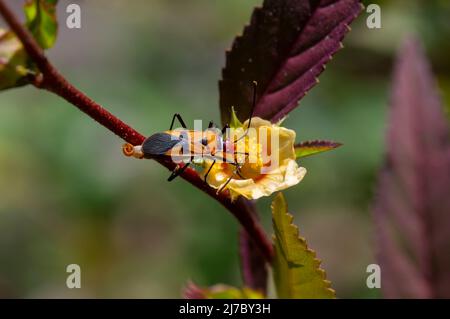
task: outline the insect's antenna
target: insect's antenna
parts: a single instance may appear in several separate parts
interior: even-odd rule
[[[235,143],[237,142],[246,136],[248,135],[249,129],[251,125],[251,121],[253,117],[256,106],[257,89],[257,85],[258,85],[257,81],[252,81],[253,89],[253,93],[252,104],[251,113],[249,119],[249,120],[246,131],[241,137],[234,142]]]
[[[248,128],[247,126],[247,131],[248,133],[248,129],[251,125],[251,121],[253,117],[256,106],[256,101],[257,89],[257,85],[258,85],[257,81],[253,81],[252,83],[253,87],[253,93],[252,106],[251,113],[249,119]]]

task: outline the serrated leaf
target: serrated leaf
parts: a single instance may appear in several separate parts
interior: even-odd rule
[[[306,141],[295,145],[295,148],[296,158],[302,158],[308,156],[313,155],[331,150],[341,146],[342,144],[337,142],[320,140],[315,140],[313,141]]]
[[[215,285],[211,287],[200,287],[196,285],[192,282],[189,282],[185,288],[183,294],[185,299],[262,299],[265,297],[259,292],[245,287],[241,289],[226,285],[220,284]]]
[[[331,287],[330,282],[326,280],[326,275],[324,270],[320,268],[320,261],[316,257],[316,253],[308,247],[305,239],[299,236],[299,232],[298,227],[293,224],[293,216],[288,213],[286,201],[282,193],[278,193],[272,203],[272,219],[274,232],[273,239],[275,254],[273,262],[273,272],[277,293],[279,298],[300,298],[304,299],[319,298],[335,298],[335,292]]]
[[[20,72],[20,67],[24,67],[27,62],[27,56],[21,43],[17,37],[11,32],[1,29],[0,30],[0,90],[6,89],[23,85],[27,83],[26,79],[24,76],[23,72]]]
[[[226,65],[222,72],[222,79],[219,83],[220,95],[220,109],[223,124],[229,123],[231,106],[235,106],[239,118],[242,122],[247,119],[251,113],[252,87],[252,81],[258,81],[257,103],[254,115],[275,122],[282,118],[297,106],[299,100],[305,95],[307,91],[317,83],[317,78],[333,54],[341,48],[341,41],[349,29],[348,26],[360,12],[362,7],[359,0],[265,0],[262,7],[255,8],[249,25],[245,27],[243,34],[235,39],[231,48],[226,54]]]
[[[450,292],[450,171],[450,132],[436,88],[430,67],[420,46],[414,41],[410,40],[404,46],[399,54],[395,69],[389,118],[389,130],[387,136],[387,154],[384,167],[380,173],[377,195],[374,207],[374,216],[376,223],[378,251],[378,260],[381,267],[382,281],[381,287],[385,298],[450,298]]]
[[[31,32],[36,40],[43,49],[48,49],[52,47],[56,41],[58,25],[56,17],[56,10],[57,0],[27,0],[24,6],[24,11],[26,19],[26,23],[27,27]]]

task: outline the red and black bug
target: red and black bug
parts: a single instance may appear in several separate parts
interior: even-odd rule
[[[205,182],[214,165],[221,163],[227,163],[235,167],[233,174],[221,188],[218,192],[222,191],[235,175],[244,178],[241,174],[240,169],[244,163],[239,155],[248,156],[248,153],[238,151],[237,143],[243,140],[247,136],[256,104],[257,82],[253,81],[253,95],[251,112],[246,130],[241,136],[237,137],[230,133],[228,123],[220,131],[211,120],[206,131],[189,130],[181,116],[177,113],[173,115],[169,130],[156,133],[147,138],[141,146],[133,146],[130,144],[125,144],[123,150],[125,155],[141,158],[171,157],[172,160],[178,164],[169,177],[167,181],[171,181],[181,174],[192,164],[204,165],[206,160],[211,163],[204,177]],[[182,126],[182,129],[173,129],[176,118]]]

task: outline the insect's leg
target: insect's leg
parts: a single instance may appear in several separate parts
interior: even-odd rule
[[[236,173],[241,179],[247,179],[241,174],[240,167],[240,166],[237,166]]]
[[[229,124],[227,124],[222,128],[221,132],[222,136],[222,139],[225,139],[226,137],[227,130],[230,128]],[[226,151],[224,148],[223,151]]]
[[[175,119],[179,119],[178,120],[182,126],[182,127],[186,129],[187,127],[185,123],[179,113],[175,113],[173,116],[169,130],[172,130],[173,128]]]
[[[236,143],[247,135],[249,131],[250,125],[251,127],[251,122],[256,106],[257,88],[257,82],[255,81],[252,82],[253,88],[253,92],[252,107],[250,116],[246,131],[241,137],[237,139],[234,143]]]
[[[210,121],[208,125],[208,129],[213,128],[217,127],[216,126],[214,122],[212,121]]]
[[[204,177],[204,182],[207,183],[207,177],[212,169],[216,162],[216,160],[214,160],[213,163],[212,163]]]
[[[234,171],[233,175],[235,174],[239,176],[239,177],[243,179],[248,179],[244,177],[241,172],[242,165],[240,165],[240,164],[236,162],[231,162],[233,163],[228,163],[231,165],[235,167],[235,173]]]
[[[251,121],[256,107],[257,87],[258,83],[255,81],[252,82],[253,88],[253,93],[252,106],[252,110],[249,119],[248,127],[247,128],[247,133],[245,134],[248,134],[248,129],[249,129],[251,125]]]
[[[221,193],[230,182],[233,179],[234,175],[237,175],[243,179],[245,179],[240,173],[240,168],[239,164],[235,163],[234,164],[236,167],[235,171],[233,173],[228,179],[222,186],[219,190],[218,193],[218,194]]]
[[[226,130],[230,128],[229,125],[230,124],[226,124],[222,129],[221,133],[222,133],[223,136],[226,132]]]
[[[192,163],[190,162],[188,163],[187,163],[182,167],[174,170],[170,176],[169,176],[168,180],[169,182],[173,180],[185,171],[187,167]]]
[[[236,156],[239,152],[235,152],[235,160],[236,161],[232,164],[236,167],[235,172],[241,179],[246,179],[241,173],[241,169],[244,164],[245,163],[240,163],[238,162],[238,158]],[[242,153],[245,154],[246,158],[246,160],[249,155],[249,153]],[[242,154],[241,152],[240,154]]]
[[[221,193],[230,182],[232,180],[233,176],[236,172],[234,172],[228,179],[224,184],[219,190],[217,193],[219,193],[217,194]]]

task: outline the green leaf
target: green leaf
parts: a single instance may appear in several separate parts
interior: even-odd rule
[[[2,29],[0,29],[0,90],[21,86],[30,83],[28,75],[31,72],[35,72],[36,68],[33,62],[29,58],[24,49],[22,44],[13,32]],[[26,20],[26,26],[31,32],[38,43],[43,49],[47,49],[53,46],[55,42],[57,33],[56,6],[58,0],[29,0],[24,4],[24,9]]]
[[[260,292],[253,290],[249,288],[245,287],[241,289],[234,287],[222,284],[218,284],[211,287],[200,287],[191,282],[190,281],[184,290],[184,297],[188,299],[263,299],[264,297]]]
[[[230,128],[235,129],[243,126],[242,122],[239,120],[235,111],[234,106],[232,106],[231,111],[230,123],[229,124]]]
[[[27,56],[20,41],[12,32],[0,29],[0,90],[6,89],[27,84],[27,80],[23,71],[25,68],[27,61]]]
[[[295,145],[295,150],[297,159],[300,158],[320,153],[328,151],[336,148],[342,145],[343,144],[331,141],[315,140],[313,141],[306,141]]]
[[[26,25],[42,48],[45,49],[51,48],[54,44],[56,40],[58,26],[56,16],[56,8],[57,0],[29,0],[24,4],[24,9],[26,20]]]
[[[274,279],[278,296],[280,298],[335,298],[335,291],[331,289],[330,282],[326,280],[326,275],[324,270],[320,268],[320,261],[316,257],[316,253],[308,247],[305,239],[299,236],[299,232],[298,227],[293,224],[293,216],[288,213],[285,199],[282,193],[279,193],[272,202],[272,218],[274,231],[273,240],[275,255],[273,262],[273,269]]]

